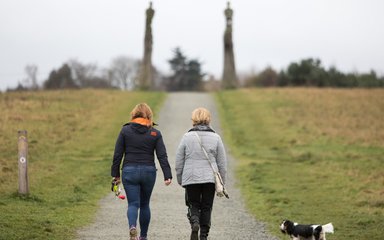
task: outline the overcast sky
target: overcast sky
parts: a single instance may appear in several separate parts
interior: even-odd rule
[[[230,2],[234,11],[233,34],[236,66],[239,72],[259,71],[270,65],[277,70],[287,67],[291,62],[310,57],[319,58],[325,67],[333,65],[345,72],[357,71],[366,72],[372,69],[384,76],[384,0],[234,0]],[[84,63],[95,63],[100,67],[107,67],[113,58],[123,55],[140,59],[143,54],[143,43],[145,23],[145,11],[150,2],[143,0],[0,0],[0,90],[14,86],[25,77],[24,69],[27,64],[34,64],[38,66],[39,73],[38,78],[39,82],[46,80],[50,71],[59,68],[64,62],[74,58]],[[223,56],[223,34],[225,26],[224,10],[227,0],[153,0],[153,6],[156,12],[152,23],[154,45],[152,63],[165,74],[170,71],[168,61],[172,56],[172,49],[179,46],[188,58],[201,60],[203,71],[214,75],[219,78],[222,74]]]

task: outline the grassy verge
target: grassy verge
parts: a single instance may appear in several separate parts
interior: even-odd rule
[[[278,228],[281,221],[286,218],[302,223],[324,223],[333,222],[335,229],[335,235],[329,234],[326,239],[382,239],[384,232],[384,113],[384,90],[346,90],[324,89],[291,89],[257,89],[220,92],[217,96],[225,138],[237,160],[237,176],[248,207],[257,218],[268,223],[269,230],[284,239]]]
[[[140,102],[147,102],[153,109],[156,114],[165,95],[161,93],[127,92],[114,91],[83,90],[77,91],[29,92],[0,94],[0,196],[0,240],[21,239],[70,239],[74,237],[75,229],[89,222],[95,214],[99,199],[110,191],[110,166],[114,145],[118,132],[123,124],[129,120],[129,113],[133,106]],[[28,167],[29,172],[30,196],[20,196],[17,192],[18,187],[17,156],[17,132],[20,128],[28,131],[29,151]]]

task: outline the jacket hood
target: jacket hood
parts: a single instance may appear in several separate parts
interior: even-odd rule
[[[149,129],[150,128],[149,125],[151,124],[149,120],[147,119],[141,118],[138,118],[134,119],[130,122],[124,125],[130,125],[133,130],[138,133],[142,134],[146,133]]]
[[[148,127],[153,125],[152,121],[148,119],[144,118],[133,118],[135,119],[131,120],[131,122],[140,124]]]
[[[132,123],[133,122],[129,123],[129,124],[134,131],[138,133],[143,134],[147,132],[149,128],[148,127],[137,123]]]

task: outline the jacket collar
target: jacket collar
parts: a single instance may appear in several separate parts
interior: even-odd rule
[[[195,125],[195,126],[188,131],[188,132],[197,131],[203,131],[214,132],[215,134],[215,131],[207,125]]]
[[[133,123],[136,123],[144,126],[151,127],[151,125],[152,125],[150,120],[145,118],[136,118],[130,121]]]

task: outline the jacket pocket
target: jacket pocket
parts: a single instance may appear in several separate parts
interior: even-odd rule
[[[212,180],[212,170],[209,168],[195,168],[193,171],[193,177],[195,181],[200,182],[211,182]]]
[[[204,169],[200,168],[194,168],[192,172],[193,179],[198,180],[202,180],[204,176]]]

